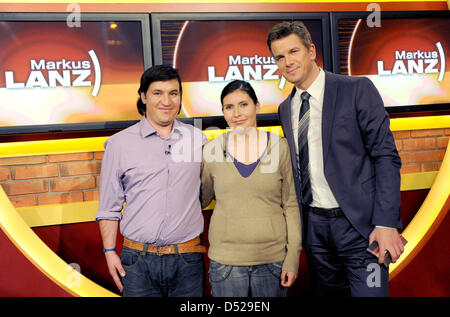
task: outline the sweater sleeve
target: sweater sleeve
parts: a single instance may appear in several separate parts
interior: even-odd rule
[[[298,272],[300,252],[302,248],[301,244],[302,242],[302,238],[299,207],[295,190],[290,154],[286,138],[282,137],[279,144],[280,158],[279,166],[282,179],[282,204],[284,216],[286,220],[287,230],[287,251],[283,266],[283,270],[290,272]]]

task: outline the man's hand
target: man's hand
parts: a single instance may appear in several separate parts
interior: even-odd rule
[[[105,256],[107,263],[110,275],[111,275],[116,285],[121,293],[123,292],[123,286],[120,279],[118,275],[118,272],[123,278],[125,275],[125,271],[122,266],[120,258],[117,254],[117,253],[113,251],[105,252]]]
[[[281,285],[284,287],[288,287],[292,286],[296,279],[298,275],[297,273],[285,271],[283,269],[281,276]]]
[[[380,251],[379,262],[380,264],[384,262],[386,251],[389,251],[393,263],[395,263],[403,252],[404,248],[402,241],[398,232],[396,228],[376,227],[372,232],[369,237],[369,246],[374,241],[378,241],[379,251]]]

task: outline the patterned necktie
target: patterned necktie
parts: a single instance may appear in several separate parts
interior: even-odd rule
[[[312,196],[310,180],[309,152],[308,149],[308,130],[310,118],[310,106],[309,102],[310,94],[306,91],[301,94],[302,105],[300,109],[298,129],[299,168],[300,174],[301,184],[302,202],[306,205],[310,205],[312,201]]]

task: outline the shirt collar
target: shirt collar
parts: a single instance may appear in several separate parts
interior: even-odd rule
[[[144,115],[141,119],[139,123],[140,127],[140,132],[142,137],[146,137],[157,133],[156,129],[153,127]],[[181,123],[177,120],[175,118],[171,135],[174,132],[178,133],[182,135]]]
[[[306,90],[311,96],[312,97],[317,100],[321,100],[321,98],[324,92],[325,86],[325,75],[324,71],[320,68],[319,69],[319,74],[310,87]],[[296,90],[298,94],[299,97],[305,90],[302,90],[296,87]]]

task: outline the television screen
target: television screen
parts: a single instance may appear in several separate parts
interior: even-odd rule
[[[70,26],[66,20],[47,20],[34,15],[32,19],[10,19],[0,15],[0,133],[41,132],[74,129],[104,128],[108,123],[117,123],[140,119],[136,107],[140,76],[149,64],[149,40],[144,44],[144,32],[149,33],[148,16],[101,16],[93,17],[83,13],[79,26]]]
[[[239,79],[249,81],[255,90],[261,105],[260,114],[272,114],[277,113],[278,106],[291,92],[292,86],[280,74],[277,66],[266,44],[269,30],[276,24],[282,21],[295,19],[302,20],[310,31],[317,50],[318,65],[330,69],[328,18],[328,14],[293,14],[244,14],[200,15],[152,14],[153,50],[156,63],[170,64],[179,70],[183,83],[183,100],[180,118],[187,118],[217,116],[222,116],[220,97],[221,92],[225,85],[235,79]]]
[[[391,110],[398,111],[406,107],[424,110],[429,109],[439,109],[428,106],[450,104],[450,61],[447,61],[450,55],[450,13],[444,12],[435,14],[423,12],[418,15],[403,13],[383,13],[377,26],[375,18],[349,13],[333,14],[334,31],[337,31],[338,55],[335,64],[335,72],[356,76],[365,76],[371,79],[379,91],[387,108]]]

